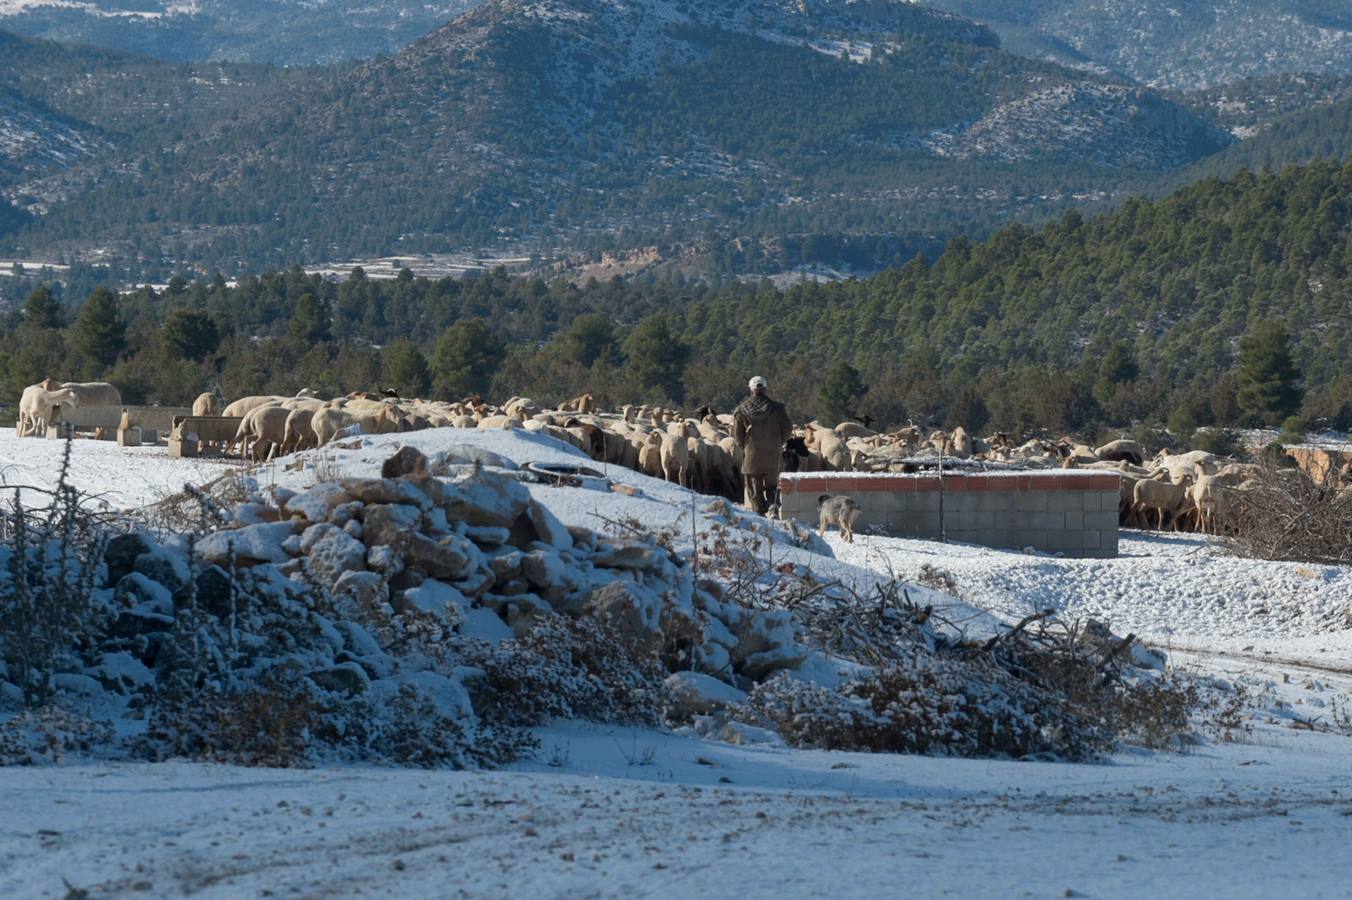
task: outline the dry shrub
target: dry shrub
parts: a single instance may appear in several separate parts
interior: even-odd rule
[[[441,714],[432,700],[412,685],[401,685],[393,698],[389,701],[386,720],[372,737],[371,747],[381,758],[399,765],[427,768],[450,766],[461,768],[468,764],[469,742],[460,723]]]
[[[1322,485],[1297,470],[1269,466],[1244,489],[1230,492],[1237,501],[1231,520],[1226,544],[1235,555],[1251,558],[1333,565],[1352,565],[1352,490],[1340,489],[1334,478]]]
[[[56,485],[47,508],[38,511],[24,506],[20,489],[5,498],[7,507],[0,514],[0,660],[9,679],[21,689],[25,706],[31,708],[46,704],[52,697],[54,676],[76,658],[75,648],[95,642],[104,625],[104,610],[95,595],[101,566],[111,531],[104,516],[95,510],[90,498],[68,482],[72,443],[68,436]]]
[[[162,691],[152,706],[145,736],[134,742],[134,749],[143,757],[158,760],[179,756],[247,766],[296,767],[313,763],[308,740],[317,727],[317,705],[302,681],[268,676],[236,694],[203,689],[188,692]]]
[[[226,695],[214,711],[214,721],[205,755],[214,760],[242,765],[274,767],[295,767],[309,764],[311,760],[309,737],[314,725],[316,709],[308,691],[298,683],[267,678],[254,688],[238,694]]]
[[[1177,747],[1190,728],[1191,715],[1200,707],[1200,692],[1195,682],[1176,677],[1170,677],[1121,686],[1111,694],[1105,708],[1113,717],[1113,727],[1121,739],[1152,749],[1167,749]]]
[[[659,721],[664,675],[654,652],[646,651],[602,621],[589,617],[573,620],[554,614],[542,614],[526,634],[494,646],[474,641],[464,642],[464,662],[481,670],[483,675],[469,683],[474,707],[482,723],[488,728],[519,728],[540,726],[555,718],[573,718],[604,722],[653,725]]]
[[[752,723],[769,721],[790,744],[825,749],[875,752],[1007,757],[1055,756],[1073,759],[1091,758],[1111,747],[1111,734],[1092,717],[1077,712],[1059,698],[998,677],[976,678],[970,667],[937,661],[915,666],[893,666],[847,682],[832,690],[781,675],[753,688],[746,705]]]
[[[24,710],[12,718],[0,724],[0,766],[21,765],[59,764],[71,753],[87,755],[111,744],[115,736],[110,723],[96,721],[80,716],[54,705],[49,705],[35,710]]]

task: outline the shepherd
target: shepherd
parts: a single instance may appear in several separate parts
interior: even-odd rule
[[[771,399],[768,394],[768,383],[763,376],[754,376],[749,383],[749,396],[737,407],[734,417],[734,438],[743,451],[742,471],[746,506],[762,516],[778,506],[778,483],[783,447],[792,434],[792,424],[783,403]]]

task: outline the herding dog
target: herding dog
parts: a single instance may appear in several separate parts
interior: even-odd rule
[[[863,510],[856,501],[849,497],[824,494],[818,497],[819,521],[819,531],[824,534],[832,523],[839,529],[846,543],[853,543],[854,525]]]

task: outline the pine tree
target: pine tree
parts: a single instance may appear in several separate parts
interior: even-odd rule
[[[50,289],[44,285],[33,290],[26,300],[24,307],[24,327],[28,329],[55,329],[63,326],[63,317],[60,305]]]
[[[1236,373],[1238,406],[1244,415],[1274,427],[1299,410],[1303,394],[1301,374],[1292,360],[1289,334],[1279,322],[1266,321],[1259,324],[1239,340],[1239,359]]]
[[[641,321],[634,329],[624,343],[624,351],[630,376],[642,390],[659,392],[667,398],[679,402],[684,398],[683,376],[685,367],[691,356],[691,347],[680,340],[668,315],[656,314]]]
[[[17,401],[24,388],[48,377],[61,377],[67,357],[67,349],[60,330],[52,329],[36,329],[22,334],[11,352],[0,351],[0,360],[3,360],[5,382],[3,386],[3,396],[8,400]]]
[[[161,332],[165,347],[173,358],[200,361],[215,352],[220,344],[220,335],[214,320],[207,313],[196,310],[178,310],[168,315]]]
[[[469,318],[460,320],[445,330],[436,343],[431,363],[436,379],[436,391],[443,396],[454,397],[477,393],[488,393],[493,376],[502,362],[504,347],[494,330],[482,318]]]
[[[577,317],[559,339],[564,357],[589,368],[601,355],[614,346],[616,339],[614,325],[608,317],[598,314],[590,314]]]
[[[288,328],[289,334],[294,341],[309,346],[331,340],[330,312],[325,302],[309,292],[304,292],[297,300]]]
[[[839,422],[855,418],[858,405],[867,390],[858,371],[846,361],[841,360],[829,367],[817,396],[819,411],[828,422]]]
[[[1110,345],[1104,353],[1097,369],[1095,381],[1092,388],[1092,395],[1099,405],[1112,416],[1119,386],[1135,380],[1138,376],[1139,369],[1132,346],[1127,341],[1116,341]]]
[[[974,385],[968,384],[960,389],[945,419],[945,426],[952,429],[961,426],[971,434],[975,435],[981,433],[990,420],[990,413],[981,390]]]
[[[395,342],[383,351],[381,362],[381,387],[395,389],[401,397],[420,397],[426,393],[430,385],[430,374],[427,360],[412,341],[402,340]]]
[[[114,365],[126,347],[127,325],[120,312],[116,295],[106,287],[99,287],[88,298],[72,330],[70,341],[71,348],[100,373]]]

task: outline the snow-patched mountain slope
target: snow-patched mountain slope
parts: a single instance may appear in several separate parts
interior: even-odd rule
[[[102,46],[177,61],[226,60],[294,65],[362,58],[393,52],[476,4],[474,0],[262,0],[0,0],[0,26],[30,36]]]
[[[0,87],[0,175],[26,176],[69,167],[107,150],[111,145],[97,130],[85,124],[55,113],[15,93]]]
[[[1080,61],[1119,72],[1160,88],[1196,89],[1244,78],[1290,72],[1352,73],[1352,7],[1343,0],[1050,0],[932,0],[929,4],[972,17],[997,29],[1011,47],[1070,61]]]
[[[966,159],[978,158],[1010,161],[1060,159],[1142,169],[1169,169],[1192,161],[1216,147],[1221,140],[1215,128],[1197,119],[1181,107],[1147,91],[1124,86],[1087,83],[1067,83],[1037,91],[998,106],[972,125],[953,131],[936,133],[925,142],[936,154]]]
[[[412,45],[392,60],[397,71],[417,75],[488,66],[499,68],[524,67],[539,77],[555,102],[566,102],[575,109],[600,101],[615,82],[649,79],[661,69],[703,59],[720,35],[737,35],[837,56],[849,44],[864,42],[881,55],[897,45],[892,42],[905,36],[992,48],[999,43],[993,32],[968,20],[898,0],[582,0],[491,0]],[[378,62],[369,71],[384,69]]]

